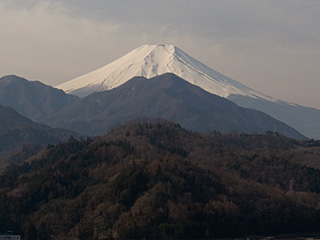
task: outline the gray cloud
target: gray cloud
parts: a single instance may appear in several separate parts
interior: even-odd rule
[[[301,1],[297,0],[201,0],[197,1],[187,0],[134,0],[111,1],[89,0],[32,0],[3,0],[0,4],[0,53],[0,76],[13,73],[32,79],[37,79],[49,84],[54,85],[68,80],[111,62],[131,50],[145,43],[173,43],[209,66],[255,89],[275,97],[304,105],[320,108],[320,96],[317,92],[320,88],[320,49],[320,4],[318,0]]]

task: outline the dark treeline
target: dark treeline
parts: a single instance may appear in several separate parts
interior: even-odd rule
[[[156,122],[133,122],[113,130],[106,136],[78,140],[71,137],[67,143],[48,146],[21,165],[12,165],[0,176],[0,233],[10,230],[23,235],[24,239],[72,239],[139,239],[187,239],[235,237],[243,236],[314,232],[320,229],[320,149],[316,141],[303,142],[289,139],[275,133],[249,135],[210,133],[202,134],[188,131],[173,123],[164,121]]]

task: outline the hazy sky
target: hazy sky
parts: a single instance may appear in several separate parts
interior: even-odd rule
[[[248,86],[273,97],[307,106],[320,108],[320,0],[314,0],[42,0],[0,0],[0,76],[15,74],[31,80],[39,80],[50,85],[56,85],[74,78],[111,62],[143,44],[169,43],[175,45],[210,67]]]

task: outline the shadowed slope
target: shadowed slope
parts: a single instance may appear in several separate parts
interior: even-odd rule
[[[52,125],[74,130],[83,134],[97,135],[105,133],[116,124],[122,123],[137,118],[156,118],[158,117],[174,121],[189,129],[199,131],[241,132],[248,133],[272,131],[277,131],[287,136],[295,138],[305,138],[300,133],[281,122],[261,112],[255,110],[242,108],[228,100],[209,93],[198,87],[187,82],[173,74],[166,74],[148,79],[141,77],[136,77],[117,88],[107,91],[94,93],[60,112],[46,121]]]

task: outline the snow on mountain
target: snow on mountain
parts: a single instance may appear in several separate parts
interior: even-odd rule
[[[136,76],[141,76],[149,78],[167,73],[172,73],[197,86],[209,92],[226,98],[231,95],[239,95],[271,101],[276,101],[276,100],[261,93],[249,88],[242,84],[214,70],[200,62],[178,48],[172,45],[143,45],[137,48],[115,61],[105,66],[57,86],[56,87],[63,90],[68,93],[74,94],[83,97],[97,91],[102,91],[112,89],[119,86]]]

